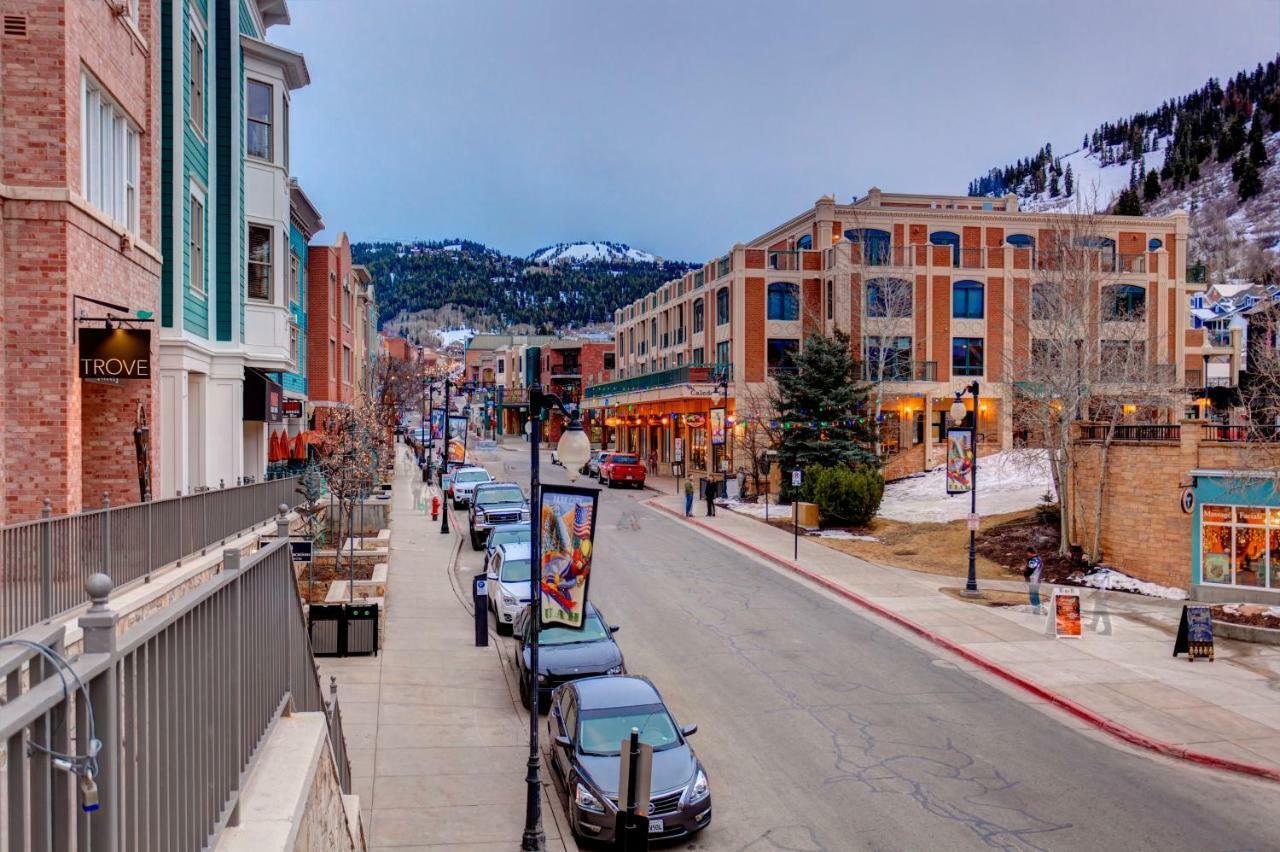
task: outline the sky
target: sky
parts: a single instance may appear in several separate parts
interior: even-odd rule
[[[876,186],[886,191],[964,194],[970,179],[1050,143],[1068,153],[1091,128],[1271,58],[1280,50],[1280,0],[950,0],[811,0],[804,2],[709,0],[289,0],[292,25],[272,27],[267,38],[305,54],[312,83],[291,96],[291,168],[326,220],[329,235],[343,229],[355,240],[466,237],[520,256],[555,242],[613,239],[669,258],[702,262],[749,240],[832,194],[842,203]]]

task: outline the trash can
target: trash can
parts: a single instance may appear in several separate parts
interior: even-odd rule
[[[480,647],[488,646],[488,616],[486,575],[483,571],[473,576],[473,599],[475,630],[475,646]]]

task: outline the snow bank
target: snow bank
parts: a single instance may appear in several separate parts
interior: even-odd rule
[[[978,458],[977,471],[977,512],[984,516],[1003,514],[1034,508],[1047,492],[1054,492],[1045,452],[1041,450],[1007,450],[992,455]],[[940,466],[931,471],[891,483],[886,486],[879,516],[896,521],[942,523],[964,519],[970,511],[970,496],[966,494],[950,496],[946,494],[945,467]]]
[[[1092,588],[1132,592],[1148,596],[1176,600],[1188,599],[1187,592],[1179,588],[1169,587],[1141,580],[1111,568],[1098,568],[1087,574],[1080,572],[1073,574],[1068,578],[1071,582]]]
[[[820,530],[809,533],[809,534],[817,537],[842,540],[860,541],[880,543],[880,539],[874,536],[854,534],[846,530],[834,529],[828,530]]]
[[[1085,202],[1096,200],[1099,209],[1106,209],[1122,191],[1128,188],[1132,161],[1102,165],[1100,154],[1091,153],[1084,149],[1078,149],[1060,158],[1064,173],[1069,164],[1072,170],[1076,194]],[[1022,199],[1021,207],[1029,211],[1048,211],[1070,207],[1076,202],[1073,196],[1050,197],[1047,190],[1042,193],[1025,195]],[[1156,150],[1144,153],[1145,168],[1147,172],[1160,171],[1165,159],[1164,145],[1167,137],[1162,137],[1157,142]],[[1118,149],[1113,146],[1113,153]]]
[[[1244,605],[1238,604],[1227,604],[1222,607],[1223,611],[1230,614],[1238,615],[1244,612]],[[1276,618],[1280,618],[1280,606],[1268,606],[1260,614],[1266,617]]]
[[[754,503],[747,503],[735,500],[721,500],[717,499],[716,504],[742,514],[762,519],[765,517],[765,506],[764,502]],[[768,507],[768,516],[770,520],[777,519],[791,519],[791,505],[777,505],[771,502]]]

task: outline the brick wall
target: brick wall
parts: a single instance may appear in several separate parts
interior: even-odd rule
[[[743,332],[745,355],[745,382],[763,382],[766,376],[765,309],[765,279],[757,277],[747,277],[745,283],[745,326]]]

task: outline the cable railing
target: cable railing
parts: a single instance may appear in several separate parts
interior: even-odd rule
[[[118,586],[140,581],[159,568],[223,542],[273,517],[282,503],[293,509],[300,503],[295,476],[234,487],[208,490],[188,495],[58,517],[51,516],[0,528],[0,637],[79,607],[84,583],[95,572],[107,573]]]

